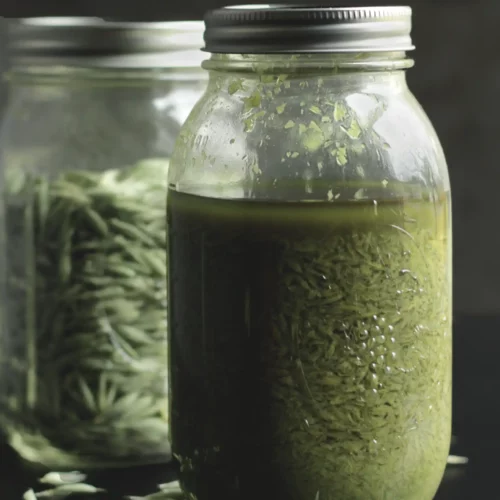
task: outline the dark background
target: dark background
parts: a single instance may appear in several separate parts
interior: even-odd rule
[[[357,2],[346,0],[340,3],[324,0],[322,5],[343,6],[409,3],[414,9],[414,40],[418,49],[413,53],[417,65],[408,74],[410,86],[434,123],[447,156],[452,184],[454,227],[454,319],[455,323],[454,370],[454,428],[469,456],[483,453],[488,448],[500,446],[498,423],[500,419],[500,368],[498,362],[500,350],[500,208],[496,201],[500,199],[500,106],[500,15],[500,0],[427,0],[394,2],[389,0]],[[126,3],[121,0],[1,0],[0,15],[7,17],[46,15],[86,15],[137,20],[177,20],[201,18],[205,10],[237,1],[207,0],[143,0]],[[5,67],[4,30],[0,30],[0,59]],[[288,3],[309,3],[305,0],[292,2]],[[4,103],[5,91],[0,97]],[[252,0],[240,0],[241,4]]]

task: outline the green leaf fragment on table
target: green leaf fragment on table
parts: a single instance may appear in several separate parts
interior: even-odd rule
[[[185,498],[183,493],[180,487],[179,481],[173,481],[173,482],[162,484],[157,487],[161,490],[158,492],[154,493],[144,496],[127,496],[126,499],[129,500],[181,500]]]
[[[30,489],[25,492],[23,496],[23,500],[37,500],[37,498],[33,489]]]
[[[167,492],[171,491],[180,492],[181,490],[180,484],[179,481],[171,481],[173,482],[165,483],[161,484],[158,486],[161,491]]]
[[[38,499],[42,498],[59,499],[63,499],[75,494],[82,494],[93,495],[99,493],[105,492],[105,489],[95,487],[91,485],[84,483],[76,483],[72,484],[64,484],[51,489],[36,493],[36,498]]]
[[[57,472],[53,471],[46,474],[41,478],[39,480],[40,483],[56,486],[67,484],[80,483],[86,479],[86,475],[78,471],[64,472]]]
[[[152,494],[144,496],[127,496],[126,499],[129,500],[183,500],[184,498],[182,492],[176,493],[157,492]]]

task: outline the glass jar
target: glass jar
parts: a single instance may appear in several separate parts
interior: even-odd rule
[[[2,223],[5,229],[0,275],[4,284],[4,334],[1,341],[0,416],[10,444],[26,460],[57,469],[123,465],[161,461],[169,459],[166,348],[166,208],[167,166],[179,128],[206,87],[205,73],[201,68],[203,23],[121,23],[89,18],[32,18],[13,22],[10,27],[11,70],[9,74],[10,96],[0,137],[0,151],[4,177]]]
[[[350,8],[246,7],[217,9],[206,17],[206,50],[213,55],[203,64],[210,74],[208,89],[181,129],[169,170],[168,219],[169,245],[169,342],[173,452],[180,462],[182,489],[200,500],[335,500],[432,500],[442,477],[449,451],[451,420],[451,213],[449,177],[443,151],[430,122],[408,88],[404,71],[413,64],[405,53],[412,49],[410,7]]]

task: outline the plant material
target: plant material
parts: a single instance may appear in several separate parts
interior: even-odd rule
[[[82,495],[92,495],[100,493],[107,491],[101,488],[97,488],[91,485],[84,483],[75,483],[71,484],[61,485],[54,488],[37,493],[36,494],[37,499],[45,498],[56,499],[63,499],[75,494]]]
[[[82,482],[86,479],[86,475],[81,473],[77,471],[73,471],[69,472],[49,472],[39,479],[39,482],[43,484],[47,484],[55,486],[66,484],[70,484]]]
[[[77,477],[85,478],[85,475],[78,472],[63,473],[59,472],[51,472],[39,479],[39,482],[49,484],[57,482],[58,484],[55,488],[36,493],[31,489],[25,492],[23,496],[23,500],[36,500],[43,498],[62,499],[74,494],[85,495],[91,495],[105,492],[106,490],[84,483],[75,481]],[[159,491],[145,496],[126,496],[125,500],[181,500],[185,498],[182,492],[178,481],[174,481],[169,483],[161,484],[158,487]],[[185,500],[195,500],[189,498]],[[63,482],[67,479],[67,483]]]
[[[35,493],[33,489],[28,490],[23,496],[23,500],[36,500],[46,498],[56,500],[61,500],[69,497],[73,495],[93,495],[107,491],[85,483],[74,483],[72,484],[64,484],[57,486],[54,488]]]
[[[270,498],[338,500],[419,500],[432,498],[440,482],[449,450],[451,417],[451,335],[448,213],[446,195],[423,194],[422,199],[333,202],[271,202],[220,200],[169,191],[170,270],[173,289],[170,298],[171,373],[173,449],[181,464],[181,484],[201,500],[260,498],[261,483],[265,483]]]
[[[160,491],[144,496],[129,496],[125,498],[128,500],[196,500],[196,499],[187,497],[183,494],[178,481],[174,481],[174,482],[162,484],[158,486]]]
[[[28,253],[18,252],[22,265],[14,265],[9,284],[25,294],[22,315],[9,317],[10,336],[26,341],[24,359],[26,386],[21,400],[9,398],[10,423],[26,447],[39,445],[35,454],[45,465],[73,467],[82,463],[93,466],[103,463],[165,459],[168,449],[166,346],[166,229],[165,216],[167,164],[163,161],[143,161],[130,168],[99,173],[79,171],[67,172],[52,180],[36,178],[27,182],[26,191],[34,195],[22,208],[24,215],[17,232]],[[15,235],[11,233],[11,245],[16,243]]]

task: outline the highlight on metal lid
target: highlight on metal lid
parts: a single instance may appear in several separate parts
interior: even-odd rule
[[[300,53],[341,53],[395,51],[408,51],[414,49],[410,35],[412,26],[412,8],[407,6],[353,7],[331,7],[277,4],[279,5],[238,5],[225,7],[208,12],[205,18],[205,51],[215,53],[253,54]]]
[[[33,17],[31,18],[10,19],[8,26],[8,47],[14,65],[33,65],[56,64],[78,66],[128,68],[152,68],[199,67],[204,57],[202,51],[204,26],[202,21],[157,22],[141,22],[113,21],[92,17]]]

